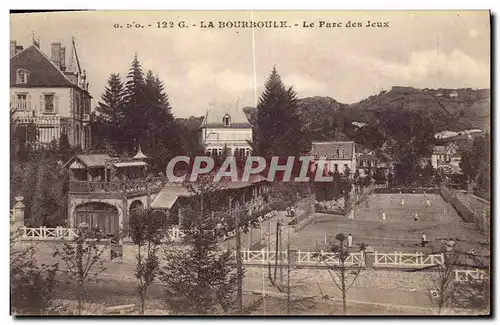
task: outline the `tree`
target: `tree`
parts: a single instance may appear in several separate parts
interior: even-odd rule
[[[362,268],[362,263],[360,263],[350,272],[353,276],[350,283],[348,284],[349,281],[347,271],[346,262],[350,255],[348,248],[345,242],[347,240],[347,236],[342,233],[338,233],[335,238],[338,242],[338,244],[334,244],[330,243],[326,252],[333,253],[335,263],[329,262],[327,256],[321,252],[315,253],[315,256],[319,258],[320,262],[324,264],[328,272],[333,283],[340,291],[342,295],[343,313],[347,314],[347,293],[358,277]],[[363,242],[359,246],[359,251],[365,251],[366,246]],[[322,299],[328,300],[331,298],[327,295],[323,295]]]
[[[62,132],[59,139],[58,145],[58,149],[59,159],[64,163],[68,161],[71,157],[72,153],[67,133],[63,132]]]
[[[223,222],[225,218],[232,218],[232,214],[227,210],[216,212],[216,207],[220,207],[223,202],[217,190],[219,186],[208,181],[202,181],[195,184],[186,184],[194,198],[189,205],[185,205],[183,209],[184,213],[183,227],[185,231],[184,244],[188,247],[184,250],[175,250],[167,252],[165,258],[167,263],[162,269],[161,281],[166,287],[164,292],[165,306],[175,314],[226,314],[238,310],[236,293],[239,279],[244,274],[238,274],[233,252],[228,249],[222,249],[218,247],[216,235],[214,231],[217,222]]]
[[[255,131],[254,144],[253,148],[261,157],[282,156],[280,157],[297,156],[310,150],[310,144],[305,129],[298,112],[298,108],[297,96],[295,92],[292,88],[286,88],[274,66],[271,73],[265,84],[265,89],[260,98],[257,108],[257,126]]]
[[[489,192],[490,186],[490,147],[489,136],[487,135],[483,137],[478,137],[474,139],[472,145],[466,150],[461,153],[460,167],[469,180],[469,183],[473,181],[478,184],[481,190],[485,192]]]
[[[94,113],[92,120],[93,145],[94,149],[106,150],[109,145],[120,149],[122,147],[121,140],[122,126],[126,117],[125,118],[124,103],[124,86],[121,80],[120,75],[116,73],[111,73],[108,79],[108,85],[106,86],[105,91],[101,96],[101,100],[98,104]]]
[[[443,263],[438,265],[435,273],[434,271],[433,282],[434,289],[438,294],[436,300],[439,314],[441,313],[443,308],[449,303],[451,303],[453,296],[453,283],[455,279],[455,273],[454,275],[455,266],[458,261],[458,255],[453,252],[444,252],[443,255],[444,259]]]
[[[110,243],[101,241],[103,235],[96,231],[87,229],[86,225],[82,225],[77,231],[77,236],[72,243],[64,243],[61,249],[57,248],[54,253],[54,256],[60,256],[66,267],[65,271],[76,284],[77,290],[77,314],[81,316],[83,307],[83,300],[85,285],[89,278],[97,275],[105,270],[104,264],[101,258],[106,249],[106,247]]]
[[[135,275],[139,282],[136,289],[139,297],[139,313],[143,315],[145,310],[145,303],[147,291],[155,279],[158,274],[160,264],[158,254],[159,245],[164,237],[164,231],[166,222],[164,213],[154,211],[150,209],[146,209],[132,214],[130,220],[130,235],[133,242],[137,247],[138,251],[136,258],[136,268]]]
[[[271,262],[268,263],[268,278],[272,286],[277,289],[280,293],[284,293],[286,296],[286,314],[290,315],[292,310],[299,309],[299,310],[310,309],[314,303],[314,297],[292,297],[292,291],[304,285],[305,284],[304,279],[299,281],[294,281],[292,284],[291,273],[291,263],[290,232],[288,232],[286,263],[286,280],[285,284],[280,275],[280,282],[276,281],[278,258],[280,256],[280,267],[282,262],[281,258],[282,258],[281,248],[275,250],[275,261],[274,274],[272,273],[271,266]],[[276,232],[277,236],[282,236],[282,231],[278,228]],[[276,238],[277,247],[278,245],[278,238]]]
[[[56,306],[54,302],[55,292],[58,282],[56,279],[56,273],[58,270],[58,264],[48,265],[38,263],[35,257],[36,247],[31,245],[24,249],[17,248],[14,244],[17,240],[20,234],[16,231],[11,231],[10,246],[10,293],[11,312],[15,314],[46,315],[55,312]]]

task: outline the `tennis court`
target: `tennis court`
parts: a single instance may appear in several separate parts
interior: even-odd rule
[[[302,251],[326,248],[325,242],[333,241],[337,233],[352,234],[354,244],[353,250],[356,250],[356,244],[363,242],[370,245],[375,251],[384,252],[406,252],[410,253],[419,252],[429,253],[438,249],[441,244],[440,240],[452,238],[456,241],[457,248],[461,251],[470,251],[473,247],[477,253],[489,254],[489,246],[479,245],[478,242],[487,239],[472,224],[463,222],[452,206],[445,202],[439,194],[372,194],[366,202],[356,209],[353,214],[353,219],[338,215],[318,214],[312,223],[303,228],[292,240],[292,244]],[[425,248],[421,246],[421,237],[423,232],[426,236],[429,243]],[[384,221],[382,212],[386,212]],[[414,219],[416,214],[418,220]]]

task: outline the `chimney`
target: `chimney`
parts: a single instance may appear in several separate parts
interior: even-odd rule
[[[61,47],[60,50],[60,67],[61,71],[65,71],[66,69],[65,51],[65,47]]]
[[[23,46],[21,45],[17,45],[16,47],[15,54],[17,54],[23,51]]]
[[[51,43],[51,58],[54,64],[60,69],[61,67],[61,43],[59,42],[55,42]]]
[[[16,43],[17,45],[16,41],[11,41],[10,44],[10,57],[12,58],[16,53]]]

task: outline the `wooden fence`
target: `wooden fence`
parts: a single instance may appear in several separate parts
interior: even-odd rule
[[[412,254],[413,253],[403,253],[399,252],[389,253],[382,253],[374,252],[375,259],[374,264],[375,267],[385,266],[390,267],[399,267],[397,268],[406,267],[412,268],[417,267],[423,267],[443,264],[444,260],[444,256],[441,254],[435,254],[425,255],[420,252]]]
[[[464,283],[468,282],[483,281],[488,278],[488,274],[485,271],[481,270],[462,270],[456,269],[455,271],[454,269],[455,277],[455,281],[458,282]]]

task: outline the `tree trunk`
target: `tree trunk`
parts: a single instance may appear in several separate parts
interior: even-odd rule
[[[83,288],[83,284],[81,281],[77,281],[77,312],[79,316],[82,314],[82,304]]]
[[[346,290],[345,275],[345,265],[344,246],[343,241],[341,241],[340,244],[340,250],[342,255],[341,258],[341,283],[342,293],[343,311],[344,316],[347,312]]]

